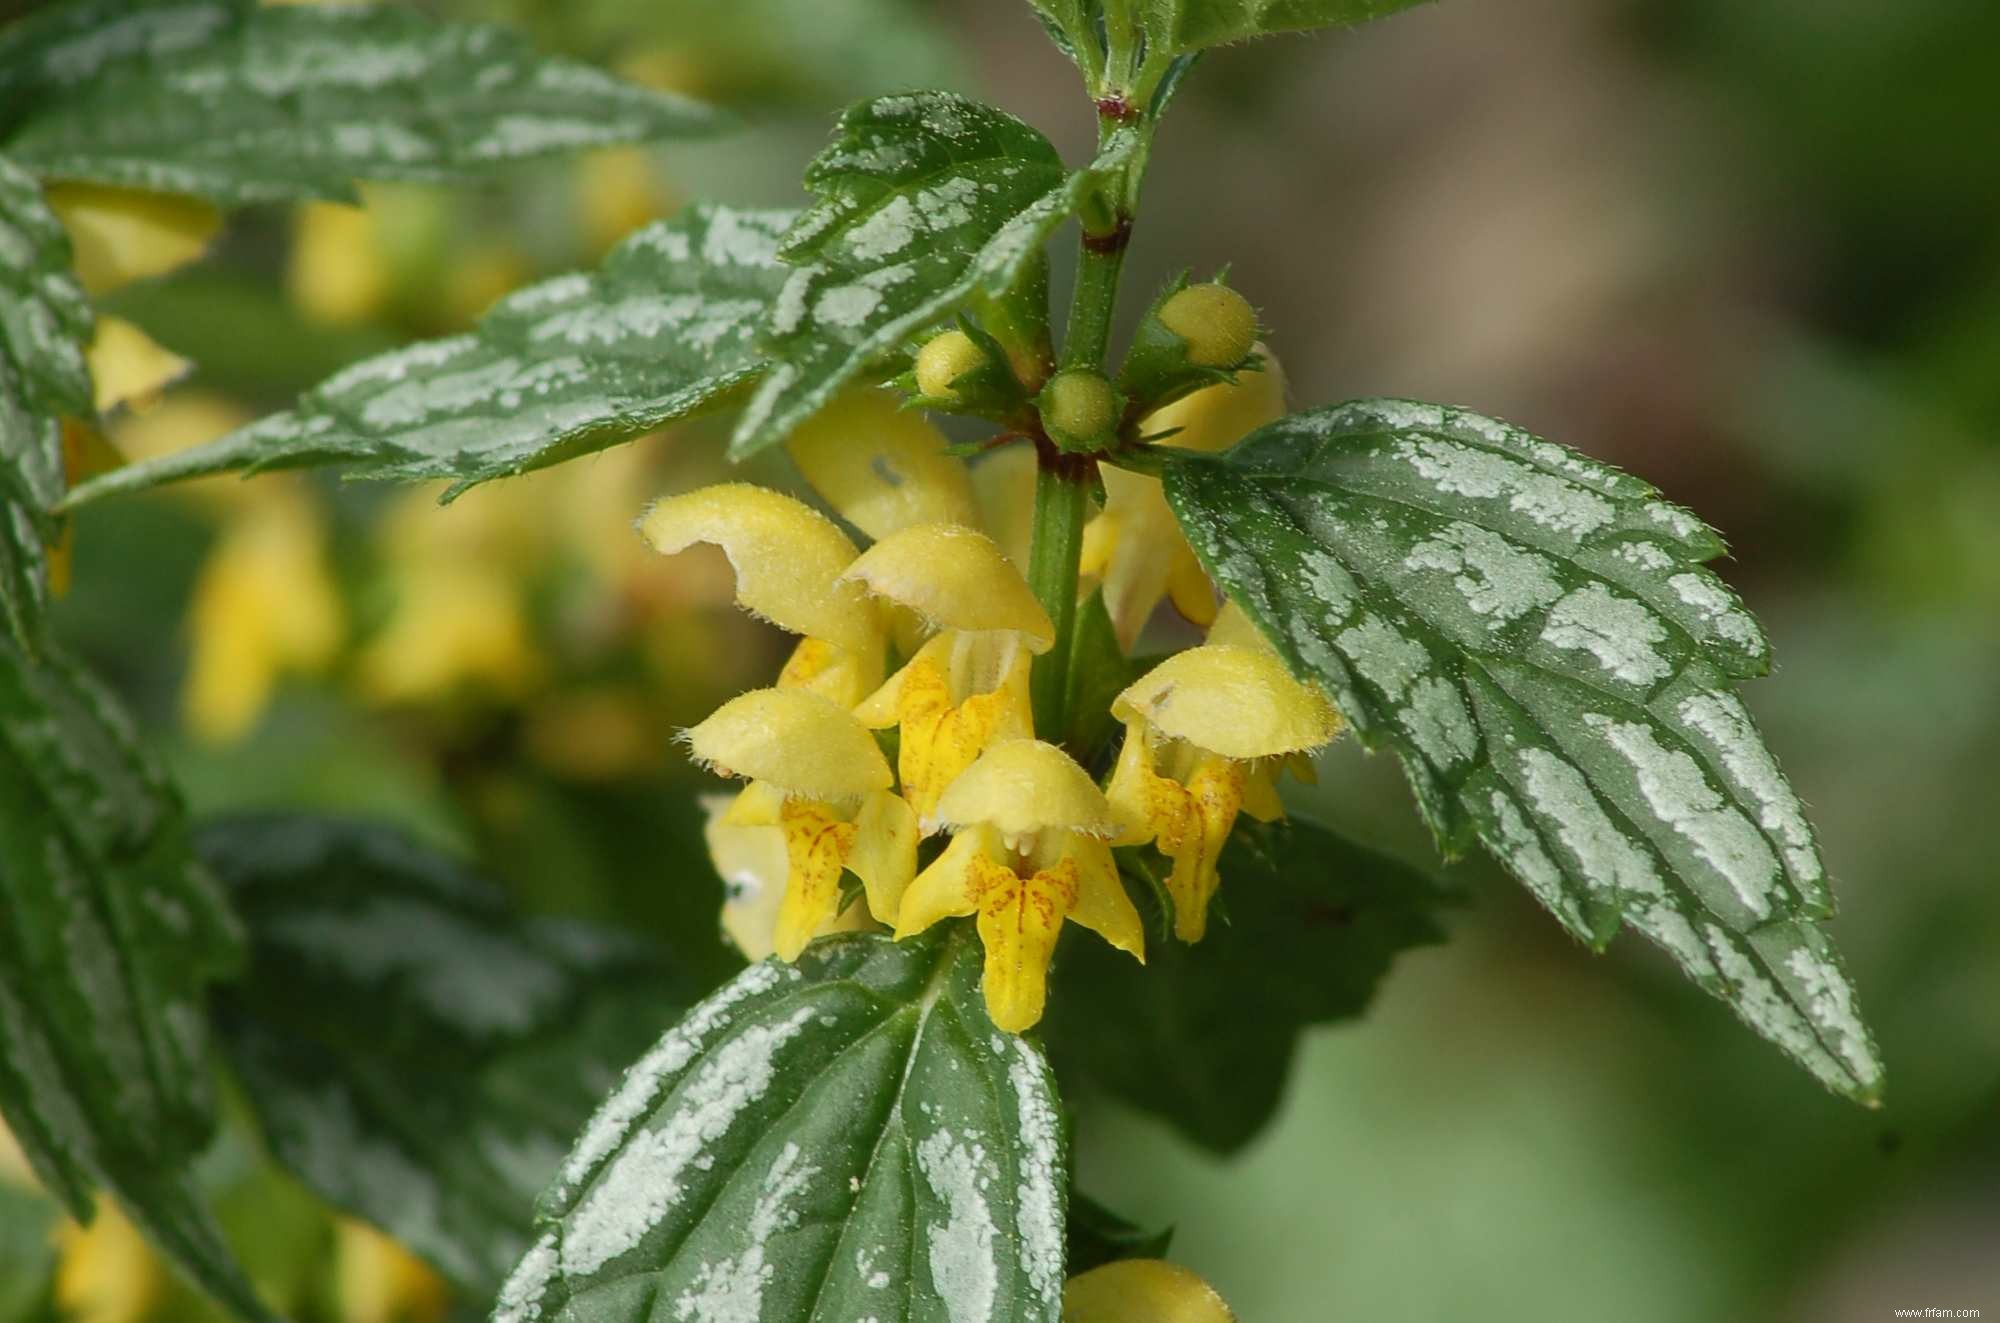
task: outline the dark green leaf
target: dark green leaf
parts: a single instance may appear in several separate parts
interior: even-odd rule
[[[1416,871],[1306,820],[1267,828],[1241,821],[1221,857],[1220,911],[1199,944],[1160,939],[1149,943],[1147,965],[1104,958],[1118,953],[1100,942],[1066,941],[1059,958],[1048,1023],[1051,1050],[1065,1079],[1086,1079],[1133,1106],[1163,1118],[1197,1144],[1224,1154],[1241,1148],[1262,1129],[1277,1108],[1302,1029],[1360,1015],[1396,954],[1444,939],[1433,913],[1444,899],[1435,883]]]
[[[93,413],[90,376],[85,358],[93,321],[88,299],[72,271],[70,241],[35,179],[6,157],[0,157],[0,623],[18,642],[28,639],[46,596],[45,540],[53,531],[47,511],[62,497],[65,485],[62,418]]]
[[[963,922],[900,944],[878,936],[842,936],[817,942],[795,967],[769,962],[751,968],[693,1012],[630,1071],[587,1128],[540,1208],[547,1227],[499,1298],[497,1323],[534,1320],[755,1319],[763,1323],[1003,1323],[1059,1323],[1063,1275],[1065,1172],[1059,1105],[1044,1060],[1032,1046],[991,1026],[980,995],[980,949]]]
[[[1702,562],[1722,552],[1718,537],[1642,481],[1492,420],[1457,410],[1390,401],[1355,403],[1291,416],[1261,429],[1225,456],[1176,462],[1166,474],[1167,495],[1202,560],[1300,674],[1322,683],[1367,743],[1399,751],[1424,813],[1449,851],[1481,839],[1578,938],[1601,946],[1624,921],[1663,946],[1685,970],[1835,1090],[1866,1100],[1878,1094],[1882,1069],[1838,960],[1816,923],[1832,905],[1812,828],[1731,685],[1769,668],[1768,645],[1753,618]]]
[[[1064,709],[1069,715],[1069,728],[1062,741],[1085,766],[1091,766],[1108,741],[1116,724],[1110,712],[1112,700],[1138,677],[1140,671],[1123,652],[1101,594],[1094,592],[1078,609],[1069,658]]]
[[[250,933],[250,976],[218,1000],[218,1029],[277,1157],[327,1200],[376,1224],[470,1290],[490,1298],[529,1243],[534,1201],[599,1099],[689,1001],[680,982],[647,950],[592,927],[522,919],[509,911],[496,890],[459,864],[382,828],[292,815],[221,823],[200,832],[198,851],[229,889]]]
[[[449,180],[475,175],[507,162],[600,146],[707,132],[719,125],[713,112],[681,98],[632,86],[584,63],[536,54],[522,36],[496,27],[440,22],[404,5],[260,7],[247,0],[76,0],[24,20],[0,39],[0,130],[16,158],[39,174],[208,197],[225,204],[303,197],[350,198],[354,179]]]
[[[739,210],[705,204],[637,232],[612,251],[598,272],[566,275],[516,292],[495,306],[472,333],[413,345],[353,365],[304,395],[298,405],[200,447],[117,470],[77,487],[71,503],[218,471],[336,464],[364,477],[396,479],[453,478],[462,487],[589,454],[723,402],[759,371],[753,335],[786,273],[775,261],[777,239],[795,213]]]
[[[835,140],[808,168],[806,183],[820,198],[786,237],[783,258],[797,264],[772,310],[767,341],[774,363],[746,410],[731,445],[738,458],[777,441],[873,363],[902,348],[909,337],[947,319],[979,289],[998,297],[1008,291],[1054,229],[1072,214],[1103,176],[1122,167],[1136,139],[1121,133],[1087,170],[1071,173],[1041,133],[1004,112],[943,91],[882,97],[853,107],[842,118]]]
[[[130,1217],[195,1280],[243,1314],[262,1313],[188,1181],[188,1166],[213,1134],[213,1107],[201,1008],[204,986],[240,959],[240,936],[222,898],[191,856],[178,805],[107,695],[58,654],[32,655],[0,642],[0,1108],[43,1182],[79,1218],[91,1215],[93,1186],[114,1192]]]
[[[1067,1246],[1067,1274],[1073,1276],[1110,1262],[1134,1258],[1165,1258],[1172,1242],[1175,1229],[1147,1230],[1085,1195],[1073,1190],[1069,1203]]]
[[[55,1228],[59,1212],[58,1206],[32,1189],[11,1185],[0,1175],[0,1323],[38,1323],[55,1317],[51,1296],[56,1262]]]
[[[1421,2],[1417,0],[1139,0],[1142,24],[1150,42],[1179,54],[1219,44],[1279,33],[1358,24],[1388,16]]]

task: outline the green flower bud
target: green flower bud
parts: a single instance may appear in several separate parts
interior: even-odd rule
[[[1164,326],[1186,342],[1186,359],[1198,367],[1233,368],[1249,354],[1257,333],[1257,316],[1247,301],[1236,291],[1216,282],[1192,285],[1174,294],[1159,308],[1158,319]]]
[[[1051,436],[1065,448],[1084,449],[1109,438],[1119,414],[1119,400],[1109,381],[1100,373],[1087,370],[1072,370],[1059,373],[1046,384],[1039,398],[1040,413]]]
[[[936,335],[922,347],[916,358],[915,373],[919,392],[925,396],[940,399],[956,399],[956,393],[953,384],[959,377],[983,365],[987,356],[964,331],[955,329]]]

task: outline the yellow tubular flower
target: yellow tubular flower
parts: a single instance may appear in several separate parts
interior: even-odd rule
[[[1270,779],[1283,760],[1327,744],[1341,728],[1338,715],[1320,692],[1294,679],[1279,658],[1267,648],[1212,642],[1168,658],[1119,695],[1111,711],[1128,729],[1107,794],[1121,826],[1117,844],[1155,843],[1173,864],[1167,886],[1176,910],[1176,935],[1194,943],[1205,934],[1208,905],[1220,882],[1216,862],[1240,811],[1267,818],[1281,814]]]
[[[829,519],[789,496],[744,482],[715,485],[658,501],[639,522],[640,533],[661,554],[674,554],[700,542],[720,546],[737,575],[737,604],[749,613],[805,638],[788,665],[780,686],[809,688],[849,708],[879,683],[885,667],[886,642],[879,614],[860,585],[841,581],[858,554],[852,543]]]
[[[965,466],[947,453],[948,439],[919,411],[901,409],[896,394],[873,387],[846,392],[790,434],[786,449],[804,477],[834,511],[872,539],[883,539],[914,525],[932,523],[975,524],[977,512]]]
[[[87,1227],[67,1220],[58,1230],[59,1257],[54,1292],[56,1307],[64,1318],[76,1323],[138,1323],[152,1316],[169,1286],[165,1269],[138,1230],[112,1201],[100,1198],[95,1218]]]
[[[982,988],[992,1021],[1007,1032],[1022,1033],[1040,1020],[1046,998],[1046,974],[1064,919],[1075,922],[1143,961],[1143,923],[1119,880],[1108,840],[1118,827],[1107,799],[1081,767],[1055,746],[1026,738],[993,743],[943,794],[937,812],[955,834],[948,848],[908,886],[897,918],[896,937],[909,937],[948,917],[973,916],[986,953]]]
[[[1122,646],[1130,648],[1162,599],[1170,597],[1177,610],[1196,624],[1207,624],[1214,616],[1214,597],[1204,572],[1182,535],[1157,478],[1109,467],[1103,470],[1107,504],[1087,527],[1081,569],[1083,577],[1098,581]],[[1276,359],[1265,346],[1259,345],[1264,370],[1240,372],[1235,383],[1207,387],[1149,414],[1139,426],[1143,436],[1179,429],[1160,444],[1212,452],[1226,449],[1254,429],[1280,417],[1284,411],[1285,378]]]
[[[985,455],[970,467],[970,479],[980,515],[979,525],[990,534],[1016,568],[1026,574],[1030,560],[1038,460],[1031,446],[1011,445]]]
[[[1064,1292],[1064,1323],[1236,1323],[1236,1315],[1210,1285],[1188,1269],[1163,1260],[1134,1259],[1111,1262],[1069,1279]]]
[[[992,742],[1033,734],[1029,685],[1030,657],[1052,647],[1055,629],[1026,582],[991,539],[962,524],[925,524],[905,529],[877,543],[848,569],[842,581],[863,586],[869,593],[912,610],[938,631],[906,665],[855,709],[862,721],[873,727],[900,726],[899,769],[904,792],[927,832],[935,830],[937,805],[945,790]]]
[[[71,237],[78,275],[89,294],[101,295],[136,280],[161,275],[200,257],[221,226],[220,214],[206,203],[190,198],[99,185],[65,183],[49,186],[46,197]]]
[[[127,403],[136,409],[147,409],[157,402],[161,391],[190,370],[192,363],[158,344],[130,321],[100,314],[87,358],[92,375],[95,407],[102,414]]]
[[[791,960],[839,917],[842,873],[852,869],[864,884],[872,912],[885,919],[894,917],[915,869],[917,830],[914,813],[890,790],[893,780],[886,758],[867,729],[844,706],[808,690],[777,688],[753,691],[733,699],[685,734],[694,757],[722,775],[748,777],[750,784],[715,822],[717,831],[777,828],[787,868],[768,941],[779,956]],[[752,839],[710,836],[717,867],[729,878],[731,865],[756,867],[760,887],[774,875],[768,852],[755,863],[733,856],[738,849],[769,850]],[[747,931],[737,940],[747,951],[766,940],[744,917]]]
[[[197,580],[189,610],[192,650],[183,698],[185,719],[197,739],[225,744],[244,736],[263,711],[282,673],[316,674],[330,664],[344,634],[344,612],[326,560],[326,533],[321,515],[299,487],[273,485],[259,504],[251,505],[225,526]]]
[[[337,1230],[337,1286],[341,1323],[434,1323],[447,1313],[451,1292],[437,1273],[394,1241],[360,1222],[342,1219]]]
[[[329,325],[350,326],[364,323],[382,312],[395,282],[378,235],[379,218],[367,207],[328,202],[307,202],[298,206],[286,278],[291,299],[310,320]]]

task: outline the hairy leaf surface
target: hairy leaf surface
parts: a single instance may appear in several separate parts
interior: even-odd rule
[[[980,999],[980,949],[961,923],[908,942],[849,935],[817,942],[795,967],[770,961],[751,968],[693,1011],[634,1066],[585,1130],[540,1207],[546,1227],[503,1292],[494,1317],[502,1323],[537,1320],[756,1319],[763,1323],[911,1323],[1059,1323],[1063,1272],[1065,1173],[1059,1106],[1045,1061],[1029,1043],[994,1029]]]
[[[250,934],[250,974],[217,1002],[218,1028],[276,1156],[328,1201],[373,1222],[476,1294],[490,1298],[528,1245],[534,1201],[597,1102],[691,998],[652,952],[602,929],[515,916],[492,886],[460,864],[382,828],[310,817],[271,817],[221,823],[201,831],[197,849],[229,890]]]
[[[1205,47],[1279,33],[1358,24],[1382,18],[1413,6],[1422,0],[1139,0],[1141,21],[1149,40],[1181,54]]]
[[[213,1108],[201,1001],[206,984],[240,959],[240,935],[217,889],[191,855],[178,804],[107,695],[63,657],[0,643],[0,1109],[44,1184],[79,1218],[91,1215],[93,1187],[107,1187],[150,1238],[205,1288],[251,1317],[262,1312],[189,1183],[188,1167],[212,1136]]]
[[[356,476],[395,479],[456,478],[455,490],[601,450],[664,424],[719,405],[760,370],[753,336],[786,274],[776,259],[777,242],[794,212],[741,210],[704,204],[639,231],[615,248],[596,272],[562,276],[519,291],[498,302],[472,333],[417,344],[360,362],[307,392],[295,406],[200,447],[114,471],[77,487],[71,502],[226,470],[338,464]]]
[[[1308,411],[1263,427],[1226,456],[1178,461],[1165,477],[1168,496],[1201,559],[1300,673],[1321,682],[1366,741],[1399,751],[1423,811],[1448,850],[1479,838],[1578,938],[1600,946],[1625,922],[1659,943],[1697,981],[1835,1090],[1866,1100],[1877,1094],[1882,1070],[1844,971],[1815,920],[1831,913],[1831,897],[1812,827],[1731,685],[1769,668],[1766,638],[1731,590],[1700,564],[1724,549],[1714,532],[1642,481],[1488,418],[1438,406],[1379,400]]]
[[[1164,1119],[1195,1143],[1222,1154],[1237,1151],[1263,1129],[1277,1108],[1300,1037],[1307,1027],[1359,1016],[1394,959],[1407,949],[1444,940],[1435,913],[1445,897],[1433,881],[1409,867],[1308,820],[1268,827],[1241,821],[1221,857],[1218,911],[1204,940],[1192,946],[1167,937],[1151,940],[1143,968],[1099,941],[1068,941],[1061,952],[1048,1029],[1052,1052],[1067,1079],[1087,1079],[1128,1104]]]
[[[487,25],[442,23],[404,5],[262,7],[245,0],[75,0],[23,20],[0,41],[0,134],[19,161],[43,175],[203,196],[225,204],[303,197],[350,198],[353,179],[450,180],[479,173],[502,163],[599,146],[708,132],[719,124],[713,112],[681,98],[627,84],[589,65],[536,53],[523,35]]]
[[[796,265],[772,311],[766,339],[774,363],[752,398],[731,444],[739,458],[778,440],[876,361],[901,349],[910,336],[947,318],[979,289],[999,297],[1104,174],[1121,167],[1133,143],[1122,135],[1087,169],[1070,173],[1043,134],[1003,111],[943,91],[877,97],[845,112],[833,143],[808,166],[805,183],[821,199],[801,216],[786,238],[783,257]]]

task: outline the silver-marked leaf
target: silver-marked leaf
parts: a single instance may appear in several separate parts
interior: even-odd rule
[[[1059,1106],[1046,1062],[1031,1044],[992,1027],[979,992],[981,953],[966,924],[956,923],[902,944],[877,936],[842,936],[817,942],[795,967],[771,962],[754,966],[699,1006],[633,1067],[586,1128],[540,1207],[545,1228],[501,1294],[495,1323],[737,1319],[784,1323],[1060,1323],[1066,1184]]]
[[[359,478],[457,479],[455,490],[597,451],[725,402],[760,369],[754,336],[787,271],[776,261],[778,238],[796,213],[742,210],[703,204],[636,232],[611,252],[597,272],[566,275],[520,290],[502,300],[467,334],[417,344],[356,363],[305,394],[296,406],[200,447],[113,471],[76,487],[70,502],[226,470],[338,464]]]
[[[1350,26],[1382,18],[1414,6],[1423,0],[1139,0],[1141,23],[1150,42],[1181,54],[1220,44],[1275,34],[1335,26]]]
[[[94,321],[88,300],[72,269],[70,240],[34,178],[7,157],[0,157],[0,624],[18,640],[25,640],[39,616],[46,592],[44,541],[53,531],[47,512],[65,492],[62,417],[93,414],[90,377],[85,357]]]
[[[93,1188],[111,1190],[133,1221],[198,1283],[240,1312],[258,1318],[263,1312],[189,1183],[189,1166],[213,1134],[213,1108],[202,1000],[207,983],[236,966],[240,936],[219,892],[191,855],[178,805],[110,700],[89,678],[53,651],[35,655],[0,641],[0,1110],[46,1186],[80,1219],[91,1216]]]
[[[37,14],[0,39],[0,126],[10,153],[38,174],[208,197],[225,204],[303,197],[348,198],[356,178],[436,181],[463,178],[504,163],[593,147],[710,132],[720,125],[718,115],[685,99],[628,84],[582,62],[537,54],[522,35],[487,25],[444,23],[404,5],[263,7],[246,0],[84,0]]]
[[[1225,456],[1177,461],[1165,476],[1168,497],[1202,560],[1299,672],[1322,683],[1370,746],[1391,745],[1401,756],[1425,815],[1448,850],[1482,840],[1578,938],[1599,946],[1626,922],[1663,946],[1689,974],[1834,1089],[1865,1100],[1877,1095],[1882,1071],[1844,974],[1812,921],[1831,914],[1832,899],[1811,825],[1731,685],[1769,668],[1766,639],[1732,592],[1700,563],[1723,550],[1715,534],[1642,481],[1485,417],[1430,405],[1375,400],[1295,414],[1261,429]]]
[[[524,919],[508,910],[500,893],[462,864],[379,827],[286,815],[217,823],[198,834],[198,850],[229,891],[250,933],[249,975],[217,999],[218,1032],[276,1156],[323,1198],[378,1225],[480,1298],[491,1298],[529,1243],[535,1198],[553,1177],[569,1143],[623,1069],[693,1000],[650,949],[591,926]]]
[[[1056,227],[1079,209],[1087,193],[1126,162],[1136,139],[1121,133],[1083,171],[1067,171],[1054,148],[1037,130],[1002,111],[944,91],[877,97],[845,112],[833,143],[809,165],[805,183],[819,196],[786,237],[783,257],[796,265],[772,309],[766,341],[773,363],[738,424],[730,452],[740,458],[782,438],[874,362],[899,350],[910,336],[947,318],[978,290],[1003,295]]]

